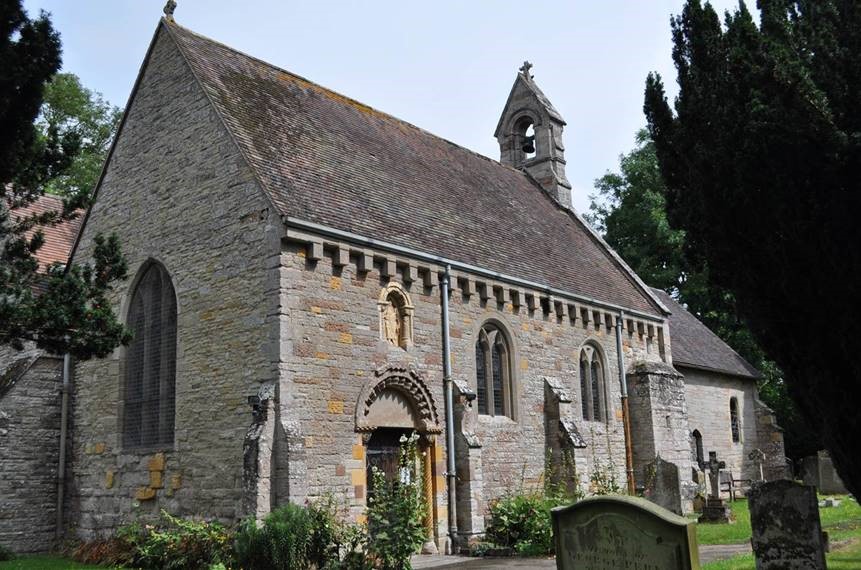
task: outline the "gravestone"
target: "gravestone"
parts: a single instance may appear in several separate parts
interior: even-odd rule
[[[645,498],[662,507],[678,515],[683,515],[679,469],[675,464],[665,461],[658,454],[654,461],[644,466],[647,474],[646,485],[644,492]]]
[[[706,500],[702,515],[698,519],[699,522],[717,523],[727,523],[734,522],[734,517],[729,507],[722,499],[720,493],[720,472],[726,465],[724,461],[718,461],[716,452],[710,450],[709,455],[709,461],[705,464],[709,472],[710,486],[710,493]]]
[[[696,570],[700,569],[695,523],[639,497],[621,496],[603,496],[584,499],[572,505],[553,509],[552,514],[557,570],[613,570],[624,568],[643,570]]]
[[[754,485],[748,496],[752,530],[751,542],[756,559],[756,570],[824,570],[826,566],[825,556],[826,542],[821,526],[815,487],[785,480],[771,482]]]
[[[766,458],[766,454],[760,449],[756,448],[748,454],[748,458],[754,463],[758,477],[757,481],[761,482],[765,481],[763,466]]]

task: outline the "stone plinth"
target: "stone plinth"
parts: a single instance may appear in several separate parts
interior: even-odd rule
[[[709,497],[706,500],[702,515],[699,517],[698,522],[703,523],[723,523],[723,524],[735,522],[735,519],[729,506],[724,500],[719,498]]]

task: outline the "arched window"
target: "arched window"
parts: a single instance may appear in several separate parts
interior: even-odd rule
[[[731,427],[732,441],[737,444],[740,440],[740,427],[738,407],[738,400],[733,396],[730,400],[730,415]]]
[[[169,275],[160,264],[150,263],[145,269],[134,290],[129,309],[127,323],[134,336],[126,351],[123,429],[123,442],[125,447],[135,447],[173,444],[174,434],[176,348],[177,309],[174,291]]]
[[[585,345],[581,351],[580,361],[581,408],[584,421],[606,421],[606,401],[604,367],[600,353],[596,348],[590,345]]]
[[[701,468],[704,464],[704,455],[702,438],[701,434],[698,430],[694,430],[691,436],[692,440],[692,444],[693,458],[696,464]]]
[[[514,417],[514,399],[512,353],[509,342],[505,334],[495,324],[487,323],[480,329],[476,345],[476,386],[478,413],[485,415]]]

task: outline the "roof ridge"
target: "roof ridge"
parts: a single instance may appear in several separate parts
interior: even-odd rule
[[[503,164],[497,160],[461,145],[451,140],[427,130],[412,123],[327,87],[270,62],[235,48],[220,41],[190,29],[175,22],[162,18],[163,22],[169,27],[172,26],[203,40],[217,45],[233,53],[260,63],[276,71],[284,73],[313,87],[329,93],[369,110],[376,114],[392,119],[401,124],[426,134],[498,166],[517,172],[521,170]]]

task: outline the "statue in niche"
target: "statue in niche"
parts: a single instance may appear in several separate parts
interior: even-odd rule
[[[391,344],[395,346],[401,346],[402,335],[401,333],[403,325],[401,312],[391,295],[387,300],[388,302],[383,311],[384,338]]]

